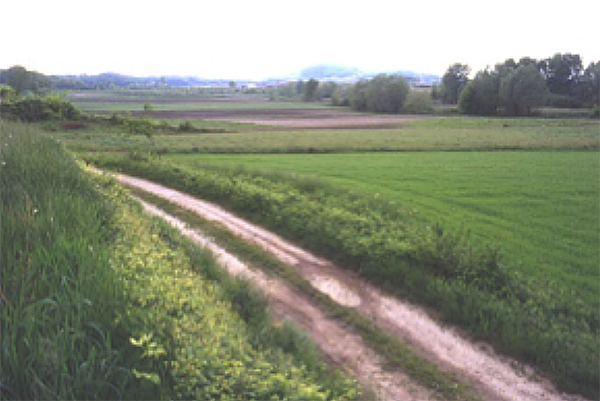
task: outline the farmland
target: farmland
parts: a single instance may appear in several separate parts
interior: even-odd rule
[[[110,97],[77,101],[81,108],[107,116],[114,113],[157,119],[153,136],[123,131],[122,127],[91,122],[79,130],[65,130],[55,126],[51,134],[91,162],[158,180],[201,197],[209,198],[351,269],[396,295],[422,303],[444,320],[466,328],[473,337],[491,342],[497,349],[539,367],[565,389],[594,395],[597,382],[597,337],[599,226],[599,148],[598,123],[589,119],[493,118],[433,117],[355,113],[318,104],[242,101],[171,99],[151,99],[153,113],[143,112],[144,97],[127,99]],[[203,132],[177,132],[177,126],[186,122]]]
[[[440,221],[444,226],[469,230],[474,238],[501,248],[505,259],[528,274],[541,278],[552,277],[554,281],[566,283],[577,291],[591,305],[597,308],[599,287],[597,278],[599,231],[598,220],[589,217],[599,215],[599,161],[597,153],[583,152],[404,152],[400,153],[371,153],[316,155],[171,155],[168,159],[186,165],[200,167],[208,165],[236,167],[291,176],[317,177],[352,190],[383,197],[414,208],[420,216],[433,222]]]

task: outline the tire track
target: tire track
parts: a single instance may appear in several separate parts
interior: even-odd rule
[[[474,344],[463,337],[454,329],[442,326],[427,315],[421,308],[384,295],[377,289],[354,274],[287,242],[266,230],[251,224],[235,216],[216,205],[140,178],[118,175],[117,179],[124,184],[166,199],[211,221],[217,221],[243,239],[258,245],[272,254],[284,263],[292,266],[317,289],[341,304],[348,307],[369,318],[382,328],[408,342],[433,362],[456,373],[474,386],[486,400],[513,401],[584,401],[582,397],[560,393],[546,380],[532,380],[533,370],[513,360],[496,355],[490,347],[483,344]],[[385,400],[425,400],[431,398],[431,394],[413,383],[404,375],[390,377],[388,372],[384,372],[380,360],[358,337],[326,317],[303,296],[279,280],[275,280],[253,271],[248,278],[256,282],[269,296],[273,301],[275,313],[289,317],[303,327],[331,359],[347,367],[363,381],[371,379]],[[347,350],[355,347],[357,351],[349,355]],[[185,231],[185,225],[180,222],[178,228]]]

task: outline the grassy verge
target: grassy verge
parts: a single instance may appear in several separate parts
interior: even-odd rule
[[[143,191],[131,189],[137,196],[156,205],[163,210],[187,223],[192,227],[199,230],[219,243],[225,249],[240,258],[249,265],[284,279],[293,286],[311,297],[313,301],[327,314],[348,324],[375,350],[382,356],[388,366],[400,368],[425,387],[431,389],[440,399],[449,400],[478,400],[471,388],[462,383],[453,375],[442,370],[416,353],[406,344],[396,337],[385,332],[368,319],[349,308],[341,306],[316,289],[297,272],[292,268],[282,263],[263,250],[240,239],[230,232],[216,224],[205,220],[195,214],[168,201]]]
[[[264,301],[244,282],[207,277],[218,268],[207,254],[183,244],[175,233],[146,219],[112,181],[92,177],[81,169],[59,144],[44,137],[33,127],[2,122],[2,146],[0,156],[1,207],[0,234],[2,277],[0,288],[0,399],[152,399],[263,400],[267,399],[354,400],[361,396],[354,382],[326,368],[303,336],[290,326],[269,330]],[[257,336],[265,329],[272,335]]]
[[[231,279],[219,272],[214,260],[187,242],[165,225],[152,225],[133,212],[120,215],[119,223],[129,229],[122,262],[126,287],[134,304],[143,311],[142,318],[135,318],[134,344],[141,348],[147,357],[157,358],[165,372],[163,380],[169,381],[173,396],[177,399],[237,400],[294,399],[321,400],[360,400],[360,391],[354,382],[324,366],[313,345],[292,326],[274,327],[268,318],[265,300],[245,281]]]
[[[478,248],[468,241],[470,237],[446,230],[442,225],[431,227],[416,219],[407,208],[347,193],[343,196],[313,182],[281,182],[235,170],[200,170],[162,162],[151,163],[131,161],[128,157],[97,160],[107,166],[152,179],[217,202],[349,268],[353,268],[366,278],[389,291],[436,309],[444,320],[464,327],[476,338],[489,341],[499,350],[534,365],[552,377],[560,388],[593,397],[598,396],[598,317],[596,311],[577,301],[578,297],[549,282],[535,282],[504,265],[495,249]]]
[[[116,272],[110,268],[111,246],[116,234],[114,223],[115,204],[101,195],[95,183],[81,171],[72,158],[68,157],[57,143],[41,137],[40,132],[28,126],[0,122],[2,135],[0,161],[1,228],[0,235],[1,296],[0,315],[1,348],[0,353],[0,399],[118,399],[139,391],[141,397],[150,396],[138,387],[132,369],[140,365],[140,359],[128,354],[127,329],[114,323],[126,300]]]

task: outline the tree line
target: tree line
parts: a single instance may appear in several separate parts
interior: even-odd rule
[[[405,78],[399,74],[381,74],[369,79],[361,80],[352,85],[338,85],[331,96],[331,104],[338,106],[348,106],[355,110],[390,113],[427,113],[433,110],[432,101],[440,101],[446,104],[456,104],[460,113],[472,115],[492,115],[525,116],[533,114],[535,109],[541,107],[570,108],[591,108],[595,117],[599,114],[598,108],[600,104],[600,61],[591,62],[585,69],[580,55],[567,53],[563,54],[558,53],[551,57],[539,60],[527,57],[522,58],[518,61],[510,59],[475,74],[474,78],[470,79],[469,75],[471,71],[468,65],[457,63],[450,66],[444,75],[440,87],[432,87],[431,96],[410,86]]]
[[[580,55],[567,53],[563,54],[558,53],[551,57],[540,60],[525,57],[517,61],[510,59],[476,73],[473,79],[468,78],[470,71],[468,65],[457,63],[449,67],[442,79],[441,86],[436,93],[445,104],[457,104],[460,112],[473,115],[495,115],[524,116],[531,115],[535,107],[581,108],[585,107],[597,110],[600,103],[600,62],[591,62],[585,69]]]
[[[103,73],[95,75],[45,75],[41,73],[28,70],[22,66],[16,65],[4,70],[0,70],[0,84],[11,86],[20,94],[30,92],[37,93],[49,90],[101,90],[122,88],[129,89],[138,89],[172,87],[218,86],[223,87],[230,86],[230,81],[223,79],[206,79],[194,77],[170,76],[161,76],[139,77],[125,75],[114,73]]]

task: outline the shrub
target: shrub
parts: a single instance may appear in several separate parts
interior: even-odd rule
[[[398,75],[381,74],[369,80],[357,82],[352,91],[350,102],[352,108],[359,111],[369,111],[387,113],[396,113],[400,112],[409,91],[409,87],[405,79]]]
[[[583,105],[582,101],[572,96],[556,94],[551,93],[548,97],[546,105],[550,107],[561,108],[573,108],[571,109],[581,108]]]
[[[403,111],[407,113],[420,114],[430,114],[433,110],[433,104],[431,96],[428,92],[411,90],[408,94],[406,98],[404,106]]]
[[[24,98],[9,100],[0,104],[0,113],[12,120],[27,122],[36,122],[52,120],[76,120],[80,118],[80,112],[72,103],[57,96],[50,96],[46,97]]]

